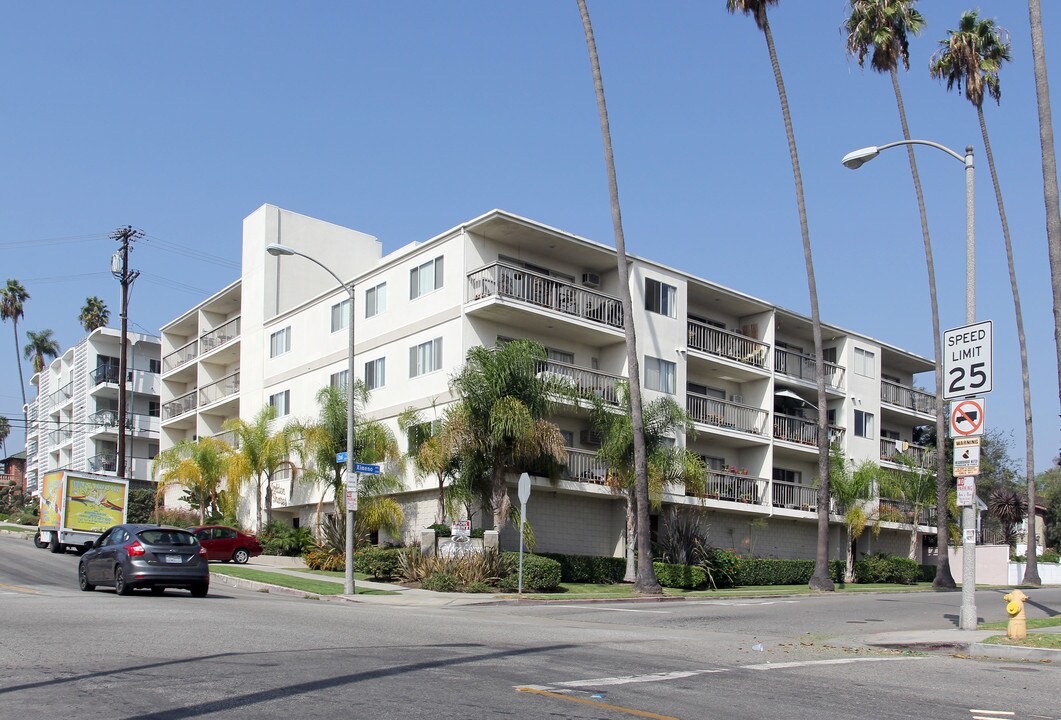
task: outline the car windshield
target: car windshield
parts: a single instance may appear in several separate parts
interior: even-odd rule
[[[174,545],[187,546],[196,544],[196,539],[188,532],[181,530],[155,529],[150,529],[139,532],[138,537],[149,545]]]

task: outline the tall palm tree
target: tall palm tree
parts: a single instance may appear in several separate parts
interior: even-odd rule
[[[10,433],[11,429],[9,421],[6,416],[0,416],[0,447],[3,447],[3,452],[6,456],[6,440]]]
[[[598,54],[586,0],[577,0],[587,44],[600,122],[617,255],[617,266],[620,298],[623,311],[628,371],[630,382],[631,419],[633,436],[635,479],[635,494],[637,509],[637,538],[639,555],[644,558],[653,557],[649,529],[650,523],[647,454],[645,444],[642,394],[629,274],[629,266],[626,252],[610,128]],[[634,591],[643,594],[662,594],[662,588],[657,579],[651,562],[641,562],[638,567]]]
[[[909,70],[909,37],[920,33],[926,21],[914,7],[915,0],[850,0],[850,14],[845,22],[847,51],[858,58],[860,67],[864,67],[866,56],[870,55],[871,70],[890,75],[899,115],[904,140],[911,139],[898,78],[899,63]],[[907,151],[920,218],[928,277],[932,326],[936,390],[937,530],[939,539],[937,572],[932,585],[937,588],[955,588],[955,583],[949,565],[947,502],[950,483],[946,460],[945,410],[943,392],[941,335],[933,254],[923,194],[912,146],[908,145]]]
[[[30,331],[26,333],[28,341],[24,348],[24,358],[31,361],[36,374],[42,372],[46,364],[46,360],[56,358],[60,352],[60,347],[58,343],[53,337],[53,332],[50,328],[38,332]]]
[[[533,467],[546,467],[556,471],[567,461],[567,455],[562,434],[557,426],[548,420],[556,394],[567,392],[561,381],[536,373],[547,358],[546,348],[537,342],[521,339],[493,348],[478,346],[469,350],[465,364],[451,379],[450,386],[460,400],[452,413],[457,446],[461,448],[461,483],[473,489],[492,515],[494,529],[501,530],[508,522],[512,507],[508,492],[507,477]]]
[[[818,474],[819,480],[817,509],[818,518],[815,568],[808,585],[813,589],[824,591],[834,590],[828,564],[830,479],[830,434],[828,426],[828,409],[825,385],[825,364],[823,360],[823,344],[818,299],[801,171],[788,100],[767,15],[767,8],[779,0],[727,0],[727,9],[732,13],[738,12],[752,16],[764,36],[778,92],[789,149],[794,182],[810,301],[815,360],[818,419]]]
[[[652,509],[660,510],[664,489],[671,483],[684,483],[687,495],[702,496],[705,489],[705,468],[699,456],[674,442],[674,437],[692,431],[692,420],[672,397],[662,396],[648,403],[644,409],[644,437],[648,457],[649,501]],[[597,395],[590,395],[592,424],[603,440],[596,456],[607,466],[607,485],[625,497],[627,510],[625,582],[635,581],[637,576],[634,551],[635,540],[637,536],[633,436],[630,406],[630,384],[624,381],[617,384],[618,407],[606,403]],[[645,560],[650,561],[652,557],[641,555]]]
[[[98,328],[107,326],[110,316],[110,312],[107,308],[103,300],[94,295],[87,298],[79,316],[79,320],[86,332],[91,332]]]
[[[272,479],[276,471],[282,467],[290,467],[293,473],[296,466],[288,459],[293,450],[294,424],[289,424],[273,431],[271,425],[276,416],[276,408],[267,404],[249,422],[240,418],[234,418],[224,422],[223,429],[234,433],[239,439],[239,447],[234,457],[235,474],[242,479],[252,481],[256,491],[256,529],[260,532],[262,528],[262,497],[264,492],[267,523],[272,521]]]
[[[844,519],[847,535],[844,582],[849,583],[854,582],[854,555],[855,545],[867,526],[871,524],[875,535],[879,532],[881,516],[878,509],[871,505],[881,472],[879,467],[873,461],[864,460],[853,470],[849,469],[842,453],[835,446],[831,454],[830,483],[830,490],[838,512]]]
[[[1034,527],[1035,486],[1033,425],[1030,384],[1026,340],[1010,232],[988,132],[982,107],[985,91],[999,103],[1001,94],[999,76],[1002,63],[1011,60],[1008,34],[991,19],[979,19],[977,11],[966,11],[960,18],[958,30],[949,30],[947,39],[940,41],[941,48],[931,59],[930,70],[933,77],[947,79],[947,90],[965,85],[965,96],[976,109],[991,175],[1002,228],[1015,312],[1021,362],[1026,436],[1026,479],[1031,516],[1028,522]],[[1040,586],[1034,547],[1030,547],[1023,584]],[[1034,546],[1034,535],[1030,539]]]
[[[193,502],[198,505],[199,522],[204,523],[207,509],[216,512],[219,487],[223,478],[232,476],[232,449],[227,443],[212,437],[203,437],[196,440],[182,440],[156,456],[152,463],[152,477],[157,481],[156,504],[164,496],[166,489],[174,485],[182,487]]]
[[[0,320],[12,320],[16,351],[16,355],[23,406],[27,404],[20,352],[17,325],[19,318],[24,318],[24,303],[31,297],[18,280],[9,278],[5,287],[0,290]]]

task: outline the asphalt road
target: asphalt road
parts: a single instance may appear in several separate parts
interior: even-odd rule
[[[13,719],[102,718],[164,720],[183,718],[494,718],[880,718],[1054,718],[1061,715],[1057,692],[1061,669],[1051,664],[973,660],[943,655],[922,656],[844,647],[853,637],[872,632],[953,626],[960,604],[960,593],[876,594],[753,600],[423,608],[320,601],[214,586],[206,599],[194,599],[183,590],[121,598],[108,589],[84,594],[76,586],[76,555],[52,555],[25,542],[0,535],[0,716]],[[1061,590],[1034,592],[1030,614],[1061,611]],[[978,608],[987,619],[1001,618],[1001,597],[979,592]]]

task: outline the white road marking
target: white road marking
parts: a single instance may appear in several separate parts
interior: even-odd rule
[[[611,677],[582,680],[559,682],[552,684],[556,687],[574,687],[589,686],[593,687],[664,681],[706,674],[727,672],[727,669],[701,669],[699,670],[664,672],[635,676],[629,676]]]
[[[985,710],[981,709],[970,709],[970,712],[974,714],[974,718],[978,720],[993,720],[993,718],[1000,716],[1015,716],[1015,712],[1011,711]],[[993,717],[990,718],[977,718],[976,714],[981,714]]]
[[[596,607],[591,605],[587,606],[577,605],[572,606],[552,605],[549,607],[584,610],[609,611],[620,612],[641,613],[664,614],[671,614],[671,611],[655,610],[646,610],[604,607]]]
[[[836,665],[863,662],[874,662],[908,660],[922,660],[928,658],[920,657],[864,657],[860,658],[841,658],[824,660],[771,663],[739,666],[738,669],[765,670],[782,669],[796,667],[810,667],[822,665]]]
[[[687,601],[683,605],[706,605],[729,606],[761,606],[779,604],[797,604],[799,600],[776,600],[754,601],[736,601],[709,600],[705,601]]]

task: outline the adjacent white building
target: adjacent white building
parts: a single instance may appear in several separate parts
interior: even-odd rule
[[[128,333],[127,380],[122,384],[119,369],[121,332],[110,328],[99,328],[67,350],[30,380],[38,394],[27,406],[26,468],[27,488],[36,493],[40,477],[54,469],[67,469],[114,475],[117,469],[118,423],[118,398],[123,389],[126,393],[126,478],[149,481],[151,461],[159,451],[160,411],[160,343],[158,337],[139,333]]]
[[[265,245],[280,242],[312,257],[355,286],[356,373],[372,390],[368,414],[389,424],[404,446],[396,419],[403,408],[416,407],[429,417],[453,400],[448,382],[472,347],[526,336],[547,346],[550,358],[541,371],[565,375],[586,392],[613,398],[615,382],[627,374],[623,322],[635,322],[646,398],[667,393],[684,406],[695,421],[695,435],[679,439],[702,456],[708,469],[707,498],[688,497],[682,487],[669,487],[665,505],[706,505],[714,545],[767,557],[814,557],[817,448],[815,369],[810,318],[648,259],[630,257],[634,318],[622,317],[615,251],[610,247],[496,209],[433,237],[384,255],[378,239],[265,204],[244,221],[242,278],[162,328],[162,450],[182,439],[220,434],[227,417],[252,418],[267,402],[278,408],[278,423],[317,416],[316,391],[346,378],[349,296],[325,271],[301,257],[269,257]],[[855,332],[827,326],[824,337],[830,432],[849,458],[891,464],[898,451],[920,457],[927,451],[913,444],[914,428],[934,423],[934,394],[916,387],[918,376],[932,372],[932,361]],[[554,418],[568,442],[568,469],[559,481],[537,476],[529,512],[540,550],[620,556],[625,548],[625,503],[602,484],[603,474],[585,405],[562,405]],[[323,497],[295,476],[274,481],[275,516],[309,526]],[[412,541],[418,529],[435,521],[436,501],[431,481],[408,476],[400,499],[406,512],[402,539]],[[878,539],[867,534],[859,548],[906,554],[911,530],[888,525]],[[832,551],[843,558],[841,522],[837,517]],[[245,517],[253,521],[253,498],[244,500]],[[516,536],[507,529],[501,543],[515,544]],[[477,526],[491,521],[480,514],[472,519]]]

